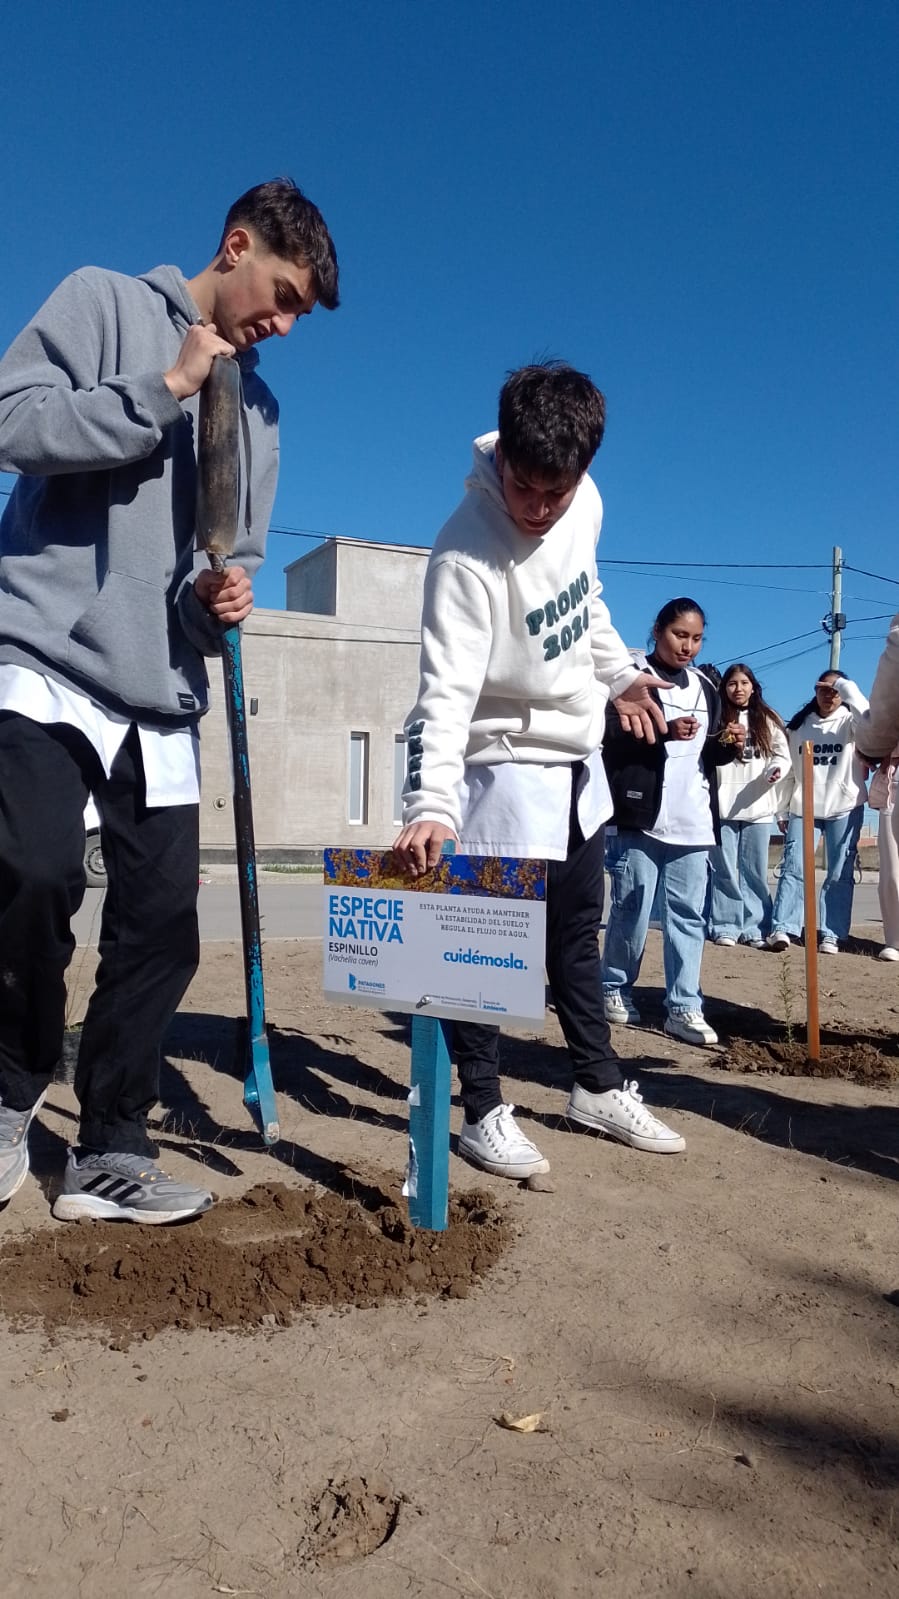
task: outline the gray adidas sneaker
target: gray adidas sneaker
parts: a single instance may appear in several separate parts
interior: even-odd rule
[[[86,1219],[127,1220],[142,1224],[157,1225],[181,1221],[201,1214],[213,1205],[213,1196],[209,1192],[180,1183],[165,1174],[148,1157],[110,1152],[86,1154],[80,1158],[70,1149],[62,1188],[52,1207],[53,1217],[66,1221]]]
[[[46,1095],[42,1094],[35,1104],[28,1110],[18,1111],[0,1103],[0,1204],[10,1200],[22,1185],[29,1171],[28,1134],[31,1122]]]

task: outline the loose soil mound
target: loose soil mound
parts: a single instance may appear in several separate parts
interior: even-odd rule
[[[368,1208],[330,1193],[312,1193],[271,1183],[258,1185],[238,1200],[224,1201],[193,1223],[180,1227],[144,1229],[125,1223],[88,1223],[19,1235],[0,1248],[0,1311],[18,1327],[40,1321],[48,1332],[96,1325],[113,1333],[120,1344],[170,1328],[249,1329],[287,1323],[299,1307],[374,1306],[388,1298],[428,1295],[462,1298],[505,1249],[511,1238],[511,1224],[489,1195],[476,1190],[452,1197],[448,1231],[439,1234],[411,1228],[398,1192],[388,1183],[366,1190],[373,1197]]]
[[[356,1476],[348,1479],[330,1481],[325,1491],[307,1512],[308,1530],[297,1548],[301,1564],[311,1568],[337,1565],[373,1553],[390,1539],[396,1527],[402,1501],[381,1478]],[[302,1507],[295,1506],[299,1515]]]
[[[806,1043],[751,1042],[743,1039],[734,1039],[729,1044],[719,1064],[732,1071],[745,1073],[768,1072],[786,1075],[845,1079],[872,1086],[886,1087],[899,1080],[899,1061],[868,1041],[840,1044],[824,1043],[820,1049],[820,1060],[813,1061],[808,1058]]]

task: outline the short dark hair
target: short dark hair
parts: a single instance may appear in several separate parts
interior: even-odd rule
[[[258,185],[248,190],[231,205],[226,217],[219,249],[228,233],[237,226],[254,230],[268,251],[284,260],[301,260],[311,268],[317,301],[326,309],[333,310],[339,305],[337,253],[334,244],[320,211],[290,178],[279,178]]]
[[[560,361],[550,361],[521,368],[509,375],[499,396],[499,440],[503,454],[512,466],[548,480],[578,479],[586,472],[603,438],[606,411],[604,397],[587,375]]]

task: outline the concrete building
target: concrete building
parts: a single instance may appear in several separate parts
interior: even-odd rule
[[[242,633],[256,840],[260,859],[314,857],[326,845],[379,847],[391,843],[401,817],[400,797],[406,768],[402,726],[417,694],[422,584],[429,550],[332,537],[287,567],[287,611],[254,611]],[[202,725],[201,841],[206,858],[229,858],[234,846],[230,772],[221,670],[214,659],[209,663],[212,706]]]

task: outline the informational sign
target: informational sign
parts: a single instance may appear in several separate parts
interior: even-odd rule
[[[541,861],[445,854],[433,870],[417,880],[404,874],[392,851],[329,849],[324,855],[324,989],[327,997],[342,1003],[431,1015],[447,1019],[529,1023],[543,1020],[545,1009],[545,863]]]

